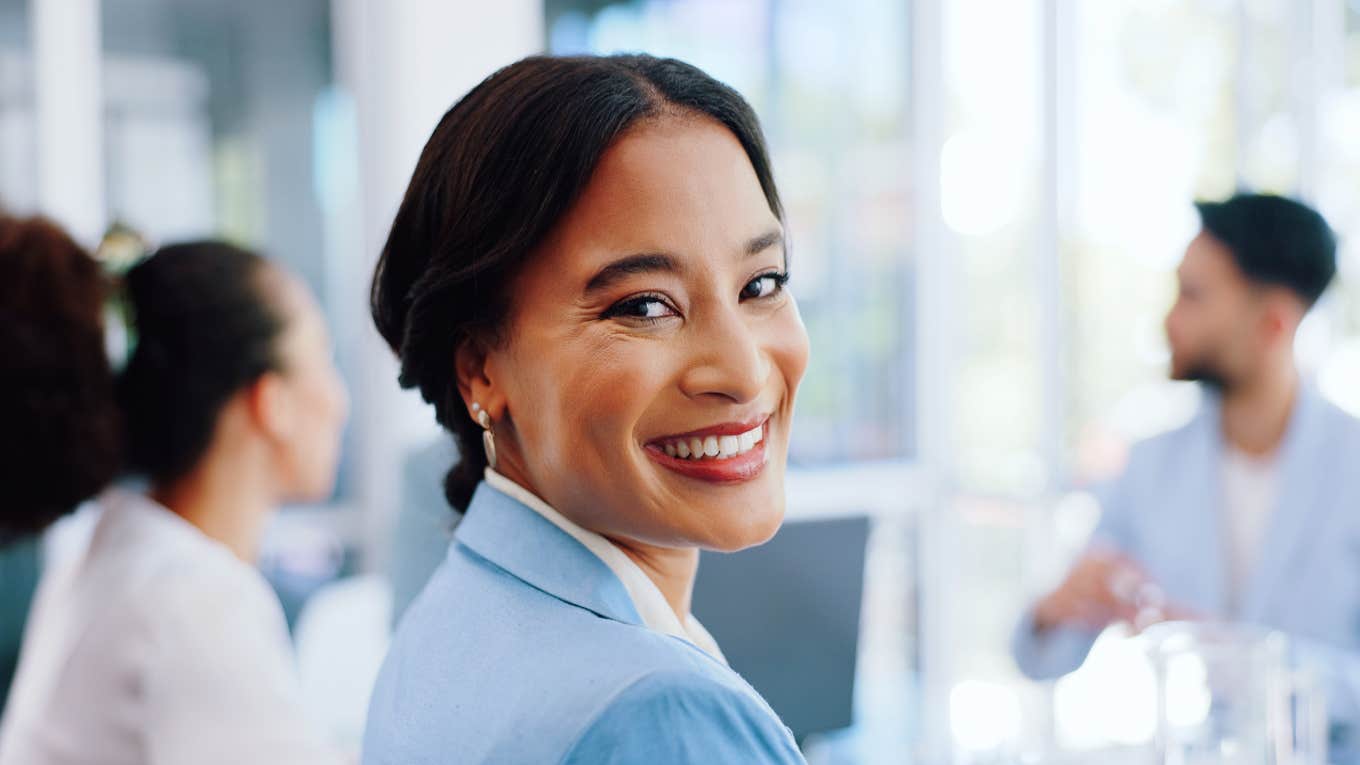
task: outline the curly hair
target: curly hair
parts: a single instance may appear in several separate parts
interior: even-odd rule
[[[111,481],[121,467],[121,421],[105,345],[103,306],[110,285],[98,264],[58,226],[43,218],[18,218],[0,215],[0,379],[0,478],[9,496],[0,506],[0,543],[39,530],[90,497]]]

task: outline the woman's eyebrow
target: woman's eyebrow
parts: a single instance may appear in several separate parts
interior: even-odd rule
[[[783,243],[783,234],[781,229],[773,229],[750,240],[746,245],[744,254],[747,256],[757,255],[775,246]]]
[[[585,289],[587,295],[602,291],[628,276],[646,273],[677,273],[682,270],[678,259],[671,254],[659,252],[639,253],[622,257],[603,266],[588,282]],[[783,232],[779,229],[773,229],[751,239],[745,244],[743,255],[747,257],[757,255],[783,243]]]
[[[585,289],[587,295],[604,290],[628,276],[645,273],[678,273],[681,269],[678,261],[674,256],[664,253],[639,253],[620,258],[604,266],[588,282]]]

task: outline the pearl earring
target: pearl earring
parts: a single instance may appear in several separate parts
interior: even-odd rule
[[[493,428],[489,413],[482,408],[480,404],[474,402],[472,408],[478,423],[483,429],[483,444],[488,466],[494,470],[497,464],[497,459]]]

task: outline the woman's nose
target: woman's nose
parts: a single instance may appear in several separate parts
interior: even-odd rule
[[[690,338],[693,360],[682,380],[683,391],[691,398],[720,397],[736,403],[745,403],[758,397],[767,383],[771,368],[770,356],[756,330],[737,308],[711,317],[700,325]]]

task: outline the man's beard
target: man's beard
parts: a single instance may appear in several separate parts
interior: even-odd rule
[[[1226,394],[1231,391],[1233,384],[1228,375],[1223,374],[1214,364],[1206,362],[1198,362],[1187,367],[1183,373],[1173,374],[1172,379],[1180,381],[1194,382],[1199,383],[1220,394]]]

